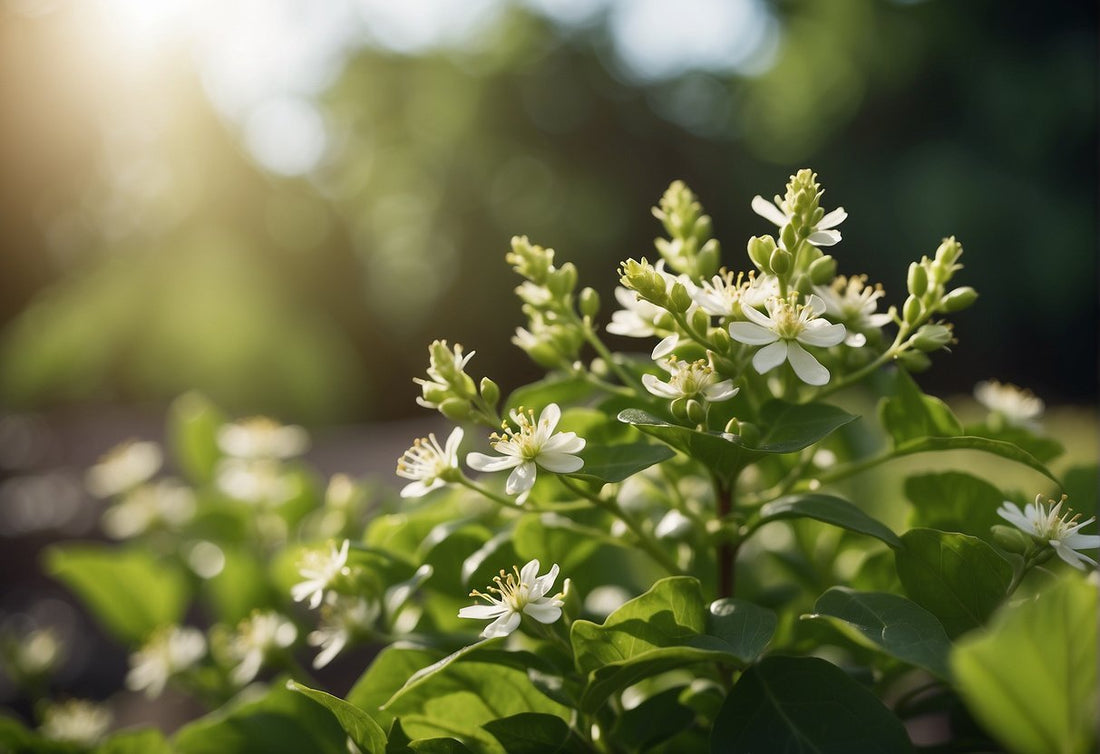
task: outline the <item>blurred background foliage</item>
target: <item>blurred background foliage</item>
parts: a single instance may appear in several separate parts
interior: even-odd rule
[[[744,240],[769,228],[748,210],[752,195],[776,193],[797,167],[814,167],[827,189],[826,205],[850,210],[838,256],[841,273],[868,273],[900,305],[906,266],[953,233],[967,246],[962,281],[980,289],[980,304],[957,318],[958,347],[922,379],[930,389],[961,393],[990,376],[1026,385],[1050,402],[1092,402],[1096,385],[1097,31],[1095,4],[877,0],[483,0],[388,3],[381,0],[243,0],[229,4],[198,0],[0,0],[0,405],[11,411],[106,403],[156,404],[199,387],[232,414],[262,412],[313,425],[391,418],[415,412],[413,377],[425,368],[427,342],[444,337],[478,351],[477,371],[513,388],[536,373],[507,341],[522,319],[503,257],[511,234],[525,234],[579,265],[582,282],[602,291],[607,322],[618,261],[651,253],[659,227],[647,212],[672,179],[685,179],[712,215],[727,265],[745,268]]]

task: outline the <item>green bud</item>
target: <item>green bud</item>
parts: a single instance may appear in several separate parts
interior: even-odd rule
[[[668,299],[665,282],[661,275],[644,259],[639,262],[632,259],[627,259],[620,268],[622,285],[637,292],[642,299],[663,307],[667,305]]]
[[[931,366],[931,360],[926,354],[919,351],[907,350],[898,355],[898,360],[908,372],[917,373],[925,371]]]
[[[526,236],[517,236],[512,238],[511,244],[512,250],[506,257],[506,261],[511,264],[517,273],[537,284],[545,284],[549,273],[553,268],[553,259],[554,253],[552,249],[547,249],[531,244]]]
[[[823,255],[810,264],[808,272],[811,282],[815,285],[827,285],[835,278],[837,269],[837,264],[835,259],[830,255]]]
[[[693,237],[700,243],[706,243],[711,237],[713,233],[713,224],[710,216],[705,214],[698,217],[695,222],[692,231]]]
[[[684,285],[680,282],[676,282],[673,286],[668,296],[669,304],[669,310],[675,312],[686,312],[692,304],[693,300]]]
[[[911,295],[919,298],[923,296],[928,288],[928,281],[927,272],[921,264],[914,262],[909,265],[907,280],[908,291]]]
[[[707,278],[715,274],[719,268],[721,251],[719,242],[715,239],[711,238],[705,242],[699,251],[696,260],[697,273],[700,277]]]
[[[775,240],[768,236],[750,238],[747,244],[747,250],[749,258],[758,269],[765,273],[771,274],[772,272],[769,261],[772,253],[776,248]]]
[[[926,324],[921,327],[913,337],[911,341],[914,347],[921,351],[928,352],[936,351],[954,342],[950,326],[938,324]]]
[[[550,273],[547,280],[547,287],[556,297],[561,298],[571,294],[576,285],[578,276],[576,268],[572,263],[567,262],[560,268]]]
[[[903,306],[903,320],[911,324],[919,321],[923,313],[924,308],[919,299],[914,295],[910,295],[906,300]]]
[[[1036,565],[1040,565],[1051,560],[1055,553],[1054,549],[1048,545],[1039,551],[1034,557],[1032,562]]]
[[[955,312],[960,311],[969,307],[976,301],[978,294],[976,290],[969,286],[964,286],[950,291],[941,301],[941,307],[944,312]]]
[[[716,328],[710,335],[710,339],[716,351],[720,353],[726,353],[730,350],[731,342],[731,338],[727,329],[723,328]]]
[[[670,405],[670,411],[673,417],[679,421],[690,421],[688,414],[688,399],[684,397],[680,397],[673,400]]]
[[[698,308],[693,311],[691,319],[691,324],[694,329],[701,332],[706,332],[710,325],[710,316],[701,309]]]
[[[963,247],[953,236],[943,240],[936,251],[934,263],[940,265],[947,267],[955,265],[963,252]]]
[[[452,421],[459,422],[466,420],[469,416],[471,412],[469,401],[461,398],[453,397],[445,400],[438,406],[438,410],[447,418]]]
[[[775,275],[782,276],[790,270],[793,259],[791,253],[781,248],[776,248],[772,253],[769,259],[769,266]]]
[[[705,423],[706,419],[706,411],[702,404],[697,400],[693,399],[688,399],[685,406],[687,417],[690,422],[697,425],[701,425]]]
[[[586,287],[580,292],[578,301],[579,309],[582,314],[587,317],[594,318],[598,313],[600,306],[600,298],[597,292],[591,287]]]
[[[1007,552],[1019,554],[1024,554],[1033,548],[1033,539],[1017,528],[998,524],[991,527],[992,536],[995,543]]]
[[[425,403],[435,405],[439,404],[451,396],[451,391],[445,386],[432,382],[425,381],[421,383],[422,389],[422,397]]]
[[[487,377],[483,377],[480,382],[480,396],[491,406],[496,406],[500,398],[500,391],[499,387],[494,381]]]
[[[562,608],[564,613],[568,619],[574,619],[582,615],[583,609],[583,602],[578,591],[570,578],[566,578],[563,583],[561,597],[563,604]]]
[[[793,218],[792,221],[783,227],[780,234],[781,242],[781,246],[787,249],[796,250],[801,240],[798,235],[797,231],[794,224],[797,221]]]
[[[761,436],[761,430],[754,424],[742,421],[737,423],[737,428],[734,434],[739,435],[743,444],[749,447],[754,447],[759,443]]]

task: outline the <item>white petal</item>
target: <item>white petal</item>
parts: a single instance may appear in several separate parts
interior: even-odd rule
[[[843,207],[837,207],[837,208],[825,214],[817,224],[816,227],[819,230],[825,230],[833,228],[840,224],[847,218],[847,214]]]
[[[467,455],[466,460],[467,465],[478,471],[487,472],[493,472],[511,468],[523,462],[519,456],[512,455],[502,456],[490,456],[482,453],[472,452]]]
[[[532,600],[540,598],[550,590],[559,573],[559,565],[553,564],[547,573],[532,580],[527,580],[527,582],[532,584],[530,595]],[[538,567],[536,562],[536,566],[534,572],[537,574]]]
[[[507,636],[515,630],[519,625],[521,621],[521,616],[519,612],[508,611],[484,629],[481,635],[484,638],[490,638]]]
[[[742,305],[742,312],[747,319],[765,329],[772,331],[775,327],[775,322],[771,317],[763,313],[751,306]]]
[[[786,341],[778,341],[766,346],[758,351],[755,355],[752,362],[754,367],[758,373],[763,374],[773,369],[782,363],[787,359],[788,349],[788,345]]]
[[[763,326],[749,322],[734,322],[729,325],[729,331],[731,338],[741,343],[749,345],[766,345],[775,342],[779,338],[773,331]]]
[[[673,399],[681,397],[681,392],[673,387],[668,383],[663,382],[659,378],[652,374],[646,374],[642,376],[642,382],[647,391],[658,397]]]
[[[411,498],[420,497],[439,487],[444,486],[444,482],[436,478],[430,485],[426,484],[422,481],[416,481],[409,484],[402,488],[400,495],[403,498]]]
[[[538,424],[541,426],[546,426],[548,432],[552,432],[560,420],[561,414],[561,410],[557,403],[551,403],[544,408],[539,417]]]
[[[449,436],[446,442],[444,450],[446,456],[448,460],[457,457],[457,452],[464,435],[462,427],[456,427]]]
[[[862,347],[866,344],[867,340],[865,335],[861,333],[851,332],[846,337],[844,343],[849,347],[858,348]]]
[[[1063,543],[1057,540],[1050,540],[1050,544],[1061,559],[1078,570],[1084,570],[1084,563],[1087,562],[1093,565],[1097,564],[1095,560],[1083,555],[1068,547]]]
[[[812,312],[815,317],[820,315],[826,312],[827,308],[826,304],[823,298],[815,293],[808,296],[806,302],[805,307]]]
[[[542,446],[540,454],[545,453],[577,453],[584,449],[586,445],[586,440],[577,436],[574,432],[567,432],[563,433],[559,433],[548,439]]]
[[[1075,533],[1068,536],[1064,536],[1062,540],[1065,545],[1076,550],[1090,550],[1100,548],[1100,535],[1088,535]]]
[[[537,581],[538,571],[540,567],[540,561],[537,559],[532,559],[526,563],[520,571],[519,577],[520,581],[529,585],[534,585]]]
[[[655,360],[662,358],[672,353],[678,344],[679,336],[676,334],[672,334],[661,340],[654,348],[651,354],[651,358]]]
[[[533,462],[525,461],[516,466],[507,480],[505,489],[507,494],[527,493],[533,486],[536,478],[537,470],[536,466]]]
[[[577,456],[564,453],[553,452],[549,453],[543,452],[538,455],[536,461],[538,465],[547,470],[556,473],[571,473],[577,471],[582,468],[584,464],[583,460]]]
[[[733,380],[724,380],[724,381],[711,385],[704,389],[703,394],[706,399],[711,402],[719,402],[727,400],[733,397],[739,392],[739,388],[733,386]]]
[[[561,606],[550,602],[543,602],[541,603],[528,603],[524,609],[525,613],[541,623],[548,624],[555,622],[561,616],[562,610]]]
[[[809,235],[806,240],[812,245],[817,246],[831,246],[837,244],[841,239],[841,235],[839,231],[833,230],[817,230]]]
[[[798,341],[807,345],[823,347],[835,346],[845,340],[846,328],[841,324],[829,324],[817,319],[817,324],[813,324],[802,331],[797,337]]]
[[[1034,529],[1030,521],[1014,502],[1004,501],[1002,505],[996,511],[1000,517],[1027,533],[1032,534]]]
[[[827,384],[830,378],[830,373],[815,357],[806,351],[796,342],[789,342],[788,359],[797,376],[808,384],[818,386]]]
[[[772,202],[763,198],[762,196],[757,195],[752,199],[751,207],[755,213],[780,227],[784,226],[788,221],[786,215]]]
[[[505,613],[510,611],[508,607],[501,605],[478,604],[461,608],[457,617],[482,620],[494,619]]]

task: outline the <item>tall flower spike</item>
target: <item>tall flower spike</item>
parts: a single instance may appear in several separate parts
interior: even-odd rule
[[[1095,516],[1080,522],[1080,514],[1071,515],[1071,509],[1062,515],[1061,509],[1067,498],[1064,494],[1059,502],[1048,499],[1049,509],[1044,505],[1040,494],[1021,511],[1015,503],[1006,500],[997,511],[998,515],[1035,539],[1048,544],[1061,559],[1078,570],[1084,570],[1084,564],[1097,565],[1096,560],[1082,554],[1080,550],[1093,550],[1100,547],[1100,535],[1087,535],[1079,533],[1082,528],[1096,520]]]
[[[808,384],[818,386],[827,384],[831,374],[817,359],[803,348],[801,344],[820,347],[831,347],[845,340],[846,331],[843,325],[830,323],[818,318],[825,310],[825,303],[817,295],[810,295],[805,305],[796,304],[794,294],[790,299],[771,298],[767,304],[768,316],[750,307],[743,307],[743,312],[750,322],[734,322],[729,325],[730,337],[743,344],[764,346],[755,354],[752,363],[758,373],[764,374],[788,360],[799,378]]]
[[[561,616],[563,604],[562,595],[546,596],[556,580],[559,570],[558,564],[554,564],[546,574],[538,577],[539,561],[535,559],[528,562],[523,568],[513,567],[513,574],[502,571],[494,580],[495,586],[489,586],[486,593],[475,590],[470,593],[471,597],[485,600],[489,604],[468,606],[459,611],[458,617],[493,621],[480,633],[483,638],[503,637],[513,632],[519,625],[525,613],[542,624],[554,623]]]
[[[557,404],[551,402],[541,413],[536,423],[533,411],[513,410],[510,417],[516,428],[503,425],[505,435],[492,435],[492,445],[502,456],[492,456],[475,452],[467,455],[466,463],[477,471],[490,472],[512,469],[505,487],[507,494],[518,494],[517,503],[524,502],[535,481],[538,467],[554,473],[573,473],[583,467],[583,460],[574,454],[584,449],[586,441],[572,432],[558,433],[554,431],[561,417],[561,410]]]
[[[407,450],[398,461],[396,474],[412,481],[401,490],[401,497],[420,497],[435,489],[445,485],[448,477],[459,468],[458,449],[463,437],[463,430],[457,426],[451,433],[444,446],[440,446],[434,434],[415,440],[414,445]]]

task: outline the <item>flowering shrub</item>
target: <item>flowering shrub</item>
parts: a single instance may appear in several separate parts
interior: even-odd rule
[[[513,341],[549,374],[503,397],[496,381],[470,375],[474,354],[440,340],[432,344],[418,402],[457,424],[442,444],[434,434],[415,441],[396,465],[405,485],[394,502],[338,474],[321,497],[314,474],[297,459],[309,442],[302,430],[261,420],[230,423],[200,397],[186,396],[172,409],[172,447],[188,483],[153,479],[163,460],[155,444],[127,444],[88,473],[89,487],[112,501],[103,518],[105,533],[127,542],[117,548],[69,543],[52,550],[46,562],[133,651],[128,687],[156,697],[169,684],[185,690],[214,709],[167,740],[154,730],[114,732],[103,751],[538,752],[984,751],[1085,752],[1095,741],[1096,668],[1094,556],[1100,537],[1081,531],[1093,521],[1044,496],[1096,471],[1070,468],[1061,479],[1048,468],[1063,448],[1040,431],[1041,401],[1016,387],[984,382],[976,395],[990,410],[983,422],[965,427],[945,402],[923,393],[912,376],[956,341],[949,316],[975,302],[974,288],[956,284],[963,248],[953,237],[908,268],[907,295],[895,304],[863,275],[837,276],[842,209],[825,210],[816,176],[804,169],[771,201],[756,196],[751,207],[777,230],[748,240],[748,261],[727,270],[707,216],[688,187],[674,182],[653,212],[665,229],[656,260],[627,258],[604,331],[640,341],[646,356],[614,352],[601,333],[601,300],[556,253],[516,237],[507,259],[522,280],[516,291],[527,319]],[[913,472],[903,483],[905,502],[866,481],[904,456],[958,451],[1026,471],[1043,492],[1003,490],[974,473],[955,470]],[[49,751],[59,737],[85,750],[99,745],[110,725],[72,702],[47,707],[37,732],[5,720],[0,741],[14,750]],[[330,696],[300,660],[310,655],[314,670],[345,661],[356,644],[376,649],[349,693]],[[206,632],[180,624],[193,615],[209,621]]]

